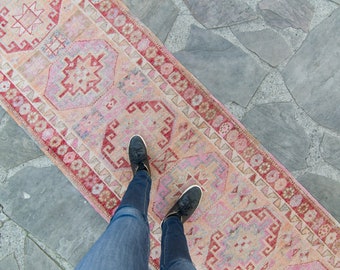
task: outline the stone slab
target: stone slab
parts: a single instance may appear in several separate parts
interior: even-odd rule
[[[282,28],[292,27],[297,29],[301,29],[305,32],[308,32],[311,21],[313,17],[314,11],[314,7],[310,4],[308,0],[262,0],[258,5],[262,15],[266,22],[273,27]]]
[[[25,241],[25,269],[40,269],[57,270],[61,270],[61,268],[57,266],[55,262],[36,245],[31,239],[27,237]]]
[[[270,103],[256,106],[248,112],[245,115],[241,122],[245,125],[248,130],[255,136],[268,151],[272,154],[287,168],[292,171],[295,170],[305,169],[307,167],[306,160],[309,149],[310,141],[305,131],[297,122],[295,118],[296,108],[290,103],[282,102],[284,103]]]
[[[54,250],[71,263],[75,265],[88,250],[105,229],[107,224],[84,199],[80,193],[76,190],[59,170],[58,168],[53,166],[45,168],[26,167],[8,179],[5,185],[0,186],[0,202],[4,207],[4,211],[18,224],[25,229],[50,248]]]
[[[163,1],[155,0],[124,0],[124,2],[133,14],[141,20],[160,40],[164,42],[174,23],[178,15],[179,11],[175,4],[170,0],[161,0]]]
[[[340,93],[339,89],[340,81],[340,63],[339,59],[340,53],[340,37],[339,33],[340,25],[340,7],[330,16],[312,30],[299,50],[287,65],[283,73],[283,76],[287,86],[297,102],[314,120],[323,126],[334,130],[340,133]]]
[[[0,167],[3,167],[5,169],[9,169],[17,166],[23,163],[36,158],[43,154],[38,147],[28,135],[24,132],[22,128],[17,125],[12,118],[7,115],[6,114],[7,120],[0,130]]]
[[[340,138],[329,134],[325,134],[322,141],[321,146],[321,154],[324,160],[336,168],[340,170]]]
[[[14,256],[14,254],[11,254],[9,255],[0,261],[0,269],[13,270],[19,270],[19,267]]]
[[[2,220],[0,223],[0,261],[5,258],[13,254],[15,258],[15,264],[11,258],[9,261],[10,265],[17,265],[19,269],[24,269],[23,256],[24,243],[26,235],[26,233],[24,230],[11,220],[7,218],[7,216],[3,214],[0,214],[0,220]],[[4,262],[0,262],[0,270],[8,268],[2,267]],[[0,198],[1,201],[1,195]]]
[[[316,198],[319,203],[325,207],[332,216],[340,223],[340,183],[333,180],[329,178],[314,174],[307,173],[302,176],[298,178],[298,181],[312,194],[314,198]]]
[[[246,32],[241,32],[235,31],[234,34],[246,48],[258,55],[259,57],[270,65],[274,67],[278,65],[283,61],[293,54],[291,49],[283,38],[276,32],[270,29],[263,29],[265,30]]]
[[[215,97],[223,103],[233,101],[244,107],[248,104],[251,98],[266,75],[266,71],[261,68],[251,57],[227,40],[207,30],[202,29],[196,26],[192,25],[190,35],[188,41],[184,50],[174,53],[175,57],[204,84]]]
[[[252,9],[245,1],[235,0],[222,1],[220,0],[183,0],[191,12],[195,19],[207,28],[216,28],[229,26],[235,24],[244,22],[256,19],[257,15]]]

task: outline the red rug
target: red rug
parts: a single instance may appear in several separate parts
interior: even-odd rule
[[[68,177],[73,184],[105,219],[109,220],[120,201],[132,176],[128,161],[127,148],[130,137],[136,133],[141,134],[148,144],[153,178],[152,196],[150,205],[151,247],[150,267],[158,269],[160,252],[160,221],[174,201],[189,185],[198,184],[204,189],[203,203],[185,227],[193,260],[198,269],[335,269],[340,267],[339,256],[340,239],[339,225],[270,154],[264,151],[257,142],[244,128],[167,50],[152,33],[131,16],[123,5],[117,1],[82,0],[20,1],[2,0],[0,6],[0,46],[1,50],[0,97],[1,105],[36,138],[42,149]]]

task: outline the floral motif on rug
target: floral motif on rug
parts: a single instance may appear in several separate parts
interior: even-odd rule
[[[0,46],[1,50],[0,97],[1,105],[36,138],[42,149],[58,166],[74,185],[101,215],[107,220],[112,216],[122,197],[132,176],[128,161],[127,148],[131,136],[136,133],[141,134],[147,141],[153,178],[150,209],[151,245],[150,267],[157,270],[159,263],[161,230],[160,223],[171,204],[188,186],[195,184],[200,185],[204,192],[201,206],[185,226],[193,260],[199,269],[339,269],[340,226],[297,182],[245,129],[167,50],[152,33],[131,16],[126,8],[119,1],[81,0],[65,0],[43,1],[23,0],[17,1],[3,0],[0,5]]]

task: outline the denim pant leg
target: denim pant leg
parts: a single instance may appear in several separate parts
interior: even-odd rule
[[[192,263],[184,231],[183,225],[178,217],[173,216],[168,218],[163,222],[162,227],[161,259],[160,261],[161,265],[161,270],[194,270],[196,269]]]
[[[147,213],[149,202],[151,184],[151,180],[146,171],[137,171],[136,175],[130,183],[128,188],[118,208],[106,230],[79,263],[75,270],[108,270],[112,269],[117,270],[148,270],[148,265],[150,244],[149,229],[147,218]]]

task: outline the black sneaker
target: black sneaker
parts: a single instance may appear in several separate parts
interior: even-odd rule
[[[199,186],[195,185],[193,185],[186,189],[179,199],[175,204],[169,211],[163,221],[167,218],[171,216],[178,216],[180,219],[182,223],[183,223],[189,219],[190,217],[194,212],[198,206],[202,196],[202,190]]]
[[[129,145],[129,152],[128,152],[133,175],[135,175],[138,170],[146,170],[151,176],[150,170],[147,153],[146,145],[142,137],[138,135],[136,135],[131,138]]]

